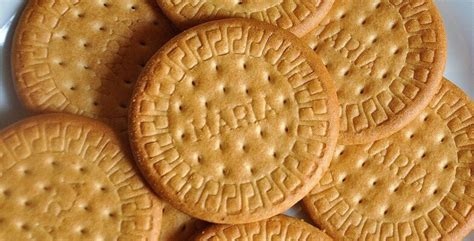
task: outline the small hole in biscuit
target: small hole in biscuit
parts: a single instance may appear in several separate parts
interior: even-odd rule
[[[245,92],[248,96],[249,92],[249,89],[247,88],[245,88]]]
[[[377,185],[377,181],[374,180],[372,183],[372,186],[376,186]]]
[[[95,106],[98,106],[100,104],[97,102],[93,102],[94,107]]]
[[[346,177],[345,177],[340,181],[345,182],[346,181]]]
[[[434,189],[433,194],[434,195],[438,193],[438,189]]]
[[[359,90],[359,94],[364,94],[365,91],[364,88],[362,88]]]
[[[115,218],[116,216],[117,215],[113,212],[111,212],[107,215],[111,218]]]
[[[63,66],[66,64],[62,61],[61,61],[57,63],[59,64],[57,65]]]
[[[424,122],[428,121],[429,117],[427,116],[426,115],[423,119],[423,121],[426,121]]]
[[[131,10],[135,11],[136,9],[137,11],[137,7],[135,6],[131,6]]]
[[[344,19],[346,16],[345,12],[344,14],[340,15],[340,19]]]
[[[274,156],[272,157],[277,158],[277,154],[274,150],[273,155]]]
[[[24,206],[31,206],[32,205],[31,201],[25,201],[24,204]]]
[[[83,18],[84,16],[84,14],[82,13],[78,13],[78,15],[76,15],[80,18]]]
[[[237,4],[242,5],[243,4],[243,0],[238,0]]]
[[[394,54],[396,55],[400,53],[401,51],[398,47],[396,50],[395,48]]]
[[[85,43],[84,42],[83,47],[86,48],[90,47],[90,44],[89,43]]]
[[[91,68],[87,65],[83,65],[83,68],[87,70]]]
[[[267,81],[270,82],[272,82],[272,79],[270,75],[267,76]]]
[[[364,167],[365,167],[367,162],[365,161],[366,162],[362,162],[361,166]]]
[[[289,102],[288,101],[287,99],[283,99],[283,105],[285,105]]]
[[[222,92],[225,93],[227,92],[227,89],[224,85],[222,88]]]
[[[288,133],[289,131],[289,127],[287,125],[285,128],[285,132]]]
[[[445,137],[443,136],[440,140],[441,144],[442,143],[445,141]]]
[[[178,109],[181,111],[183,111],[184,107],[181,105],[179,105]]]
[[[132,82],[131,80],[124,80],[124,83],[129,84],[133,83]]]
[[[397,22],[392,22],[394,23],[391,23],[390,29],[392,29],[392,30],[396,28],[397,26]]]
[[[449,164],[445,164],[443,168],[446,169],[448,169],[449,168]]]
[[[245,153],[247,151],[247,147],[244,143],[244,145],[242,145],[242,149]]]
[[[140,63],[139,66],[143,68],[146,66],[146,63]]]
[[[25,230],[29,230],[30,229],[29,225],[25,224],[22,224],[21,227],[21,229]]]
[[[107,3],[104,3],[103,6],[107,8],[107,7],[111,6]]]
[[[83,228],[78,231],[82,234],[86,234],[87,232],[88,231],[84,228]]]
[[[105,31],[107,29],[103,26],[102,26],[100,27],[99,28],[100,31]]]
[[[359,204],[363,203],[363,199],[360,199],[358,202]]]
[[[154,21],[153,24],[154,26],[158,26],[160,24],[156,21]]]
[[[346,70],[343,75],[346,76],[348,76],[350,71],[348,70]]]
[[[73,87],[69,87],[71,88],[69,89],[73,91],[77,89],[76,88],[75,86],[71,86]]]
[[[399,187],[397,187],[393,189],[393,192],[397,192],[399,189]]]
[[[124,103],[121,103],[120,106],[121,108],[126,109],[127,107],[128,106]]]
[[[5,189],[3,192],[3,195],[6,196],[10,196],[11,195],[11,191],[9,189]]]
[[[366,18],[365,20],[364,18],[361,22],[362,25],[365,25],[367,22]]]
[[[197,158],[198,163],[202,163],[202,158],[199,154]]]
[[[412,212],[415,211],[416,207],[414,206],[413,205],[410,209]]]
[[[102,187],[101,185],[100,190],[104,192],[107,191],[107,187],[103,186]]]
[[[81,172],[85,172],[88,170],[84,167],[80,167],[79,170]]]
[[[388,77],[388,73],[384,73],[382,76],[383,79],[386,79]]]
[[[146,42],[142,41],[141,41],[138,43],[142,46],[146,46]]]
[[[183,233],[186,229],[186,225],[183,225],[181,229],[181,230]]]
[[[192,81],[191,82],[192,86],[196,86],[196,82],[194,80]]]
[[[425,158],[426,157],[426,153],[423,153],[421,156],[421,158]]]
[[[264,131],[262,130],[260,130],[260,135],[263,139],[264,135]]]
[[[379,2],[380,3],[376,4],[375,8],[377,9],[381,7],[381,3]]]
[[[388,213],[388,209],[384,211],[384,215],[387,215]]]
[[[62,38],[63,40],[67,40],[68,38],[68,36],[67,35],[63,35]]]

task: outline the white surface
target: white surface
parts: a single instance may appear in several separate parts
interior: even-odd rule
[[[473,59],[474,49],[474,34],[473,30],[474,20],[474,0],[437,0],[436,2],[443,16],[448,37],[448,57],[445,76],[467,92],[470,97],[474,99],[474,63]],[[20,8],[26,0],[0,0],[0,129],[24,117],[29,115],[19,102],[16,96],[12,82],[10,64],[10,44],[14,29],[15,22],[18,17]],[[301,213],[300,207],[295,207],[287,213],[294,214]],[[474,241],[474,233],[473,232],[464,240]]]

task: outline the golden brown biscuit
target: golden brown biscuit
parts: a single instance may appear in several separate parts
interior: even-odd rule
[[[338,0],[319,27],[304,37],[304,41],[320,55],[336,83],[338,96],[341,106],[341,119],[340,142],[346,144],[362,144],[371,142],[390,135],[404,127],[425,108],[439,87],[446,60],[446,38],[441,17],[432,1],[428,0],[411,1],[405,0],[390,1],[386,0]]]
[[[198,241],[205,241],[209,240],[216,241],[240,240],[245,241],[249,240],[256,241],[266,241],[270,240],[275,241],[329,241],[333,239],[317,228],[297,219],[282,215],[278,215],[269,219],[247,224],[235,225],[215,225],[202,232],[195,240]]]
[[[174,207],[197,218],[217,223],[244,223],[264,219],[285,211],[306,195],[319,179],[329,163],[337,137],[338,125],[336,93],[329,75],[318,56],[302,42],[289,32],[265,23],[247,19],[225,19],[204,24],[184,32],[169,42],[150,60],[137,83],[131,105],[129,133],[132,147],[140,169],[153,188]]]
[[[314,221],[328,232],[332,236],[339,239],[362,240],[459,240],[474,228],[474,180],[473,176],[474,160],[474,102],[448,80],[444,80],[441,87],[429,105],[414,120],[401,130],[387,138],[365,145],[341,145],[337,147],[334,158],[328,171],[317,186],[304,200],[305,206]]]
[[[92,119],[64,114],[47,114],[28,118],[0,131],[0,240],[153,240],[157,240],[159,235],[162,211],[161,202],[146,186],[135,168],[128,149],[117,134],[104,124]]]
[[[197,219],[191,217],[177,210],[170,205],[164,202],[163,209],[163,214],[160,238],[159,241],[178,241],[182,240],[184,241],[189,240],[195,235],[202,231],[208,224],[204,221]]]
[[[195,0],[191,1],[187,0],[156,0],[165,14],[181,29],[185,29],[205,22],[226,18],[236,17],[249,18],[270,23],[284,29],[288,30],[298,36],[302,36],[315,28],[331,8],[335,0],[267,0],[263,1],[259,0]]]
[[[135,80],[146,62],[174,33],[171,25],[159,11],[154,0],[106,0],[102,1],[80,0],[73,1],[59,0],[42,1],[38,0],[30,0],[26,6],[17,26],[13,47],[12,57],[17,93],[28,109],[35,112],[65,112],[97,118],[104,120],[121,130],[126,129],[126,119],[129,100]]]

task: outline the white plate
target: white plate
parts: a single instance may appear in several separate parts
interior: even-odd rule
[[[473,59],[474,49],[474,34],[473,30],[474,20],[474,0],[437,0],[436,2],[443,16],[448,37],[448,58],[445,75],[449,79],[454,82],[466,92],[472,98],[474,98],[474,63]],[[0,0],[0,129],[26,116],[30,115],[19,102],[16,96],[12,82],[10,63],[10,55],[11,39],[14,31],[14,27],[22,6],[27,1],[23,0]],[[298,206],[288,211],[288,214],[302,217],[302,209]],[[472,232],[465,240],[474,241],[474,232]]]

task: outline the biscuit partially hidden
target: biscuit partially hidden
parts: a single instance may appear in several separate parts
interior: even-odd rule
[[[226,19],[206,23],[184,32],[169,42],[150,60],[137,83],[131,106],[129,130],[132,148],[139,166],[152,187],[174,207],[197,218],[216,223],[240,223],[256,221],[270,217],[287,210],[307,194],[314,186],[328,165],[334,149],[338,130],[338,105],[335,90],[329,74],[316,54],[292,34],[275,26],[249,19]]]
[[[146,61],[174,34],[171,23],[161,14],[155,0],[125,0],[103,1],[78,0],[74,1],[51,0],[46,1],[32,0],[27,3],[16,29],[12,55],[16,88],[18,95],[27,108],[35,112],[64,112],[102,119],[121,130],[125,130],[128,105],[134,83]]]
[[[341,106],[341,119],[340,142],[346,144],[365,144],[389,136],[405,126],[425,108],[439,87],[446,62],[446,37],[440,15],[431,0],[410,1],[366,0],[338,0],[319,27],[304,37],[304,41],[318,53],[326,65],[336,84],[338,96]]]
[[[159,241],[172,241],[189,240],[195,235],[199,233],[209,225],[206,222],[189,216],[177,210],[170,205],[164,202],[163,209],[163,214],[160,238]]]
[[[183,0],[156,0],[165,14],[179,27],[184,29],[209,21],[233,17],[249,18],[270,23],[279,27],[290,31],[298,36],[302,36],[315,28],[318,24],[328,12],[335,0],[267,0],[263,1],[259,0],[199,0],[195,1]]]
[[[47,114],[28,118],[0,131],[0,240],[158,240],[162,211],[161,202],[146,186],[134,166],[126,145],[121,143],[119,135],[100,122],[88,118],[62,114]]]
[[[334,158],[328,171],[317,186],[304,200],[305,206],[314,221],[336,239],[369,240],[461,240],[474,226],[474,181],[473,177],[474,159],[474,102],[448,80],[444,80],[441,87],[429,105],[414,120],[401,130],[387,138],[365,145],[341,145],[337,147]]]
[[[202,232],[194,241],[205,241],[209,240],[216,241],[244,240],[261,241],[265,241],[269,240],[276,241],[285,241],[289,240],[296,241],[329,241],[333,239],[317,228],[297,219],[282,215],[278,215],[269,219],[252,223],[237,225],[215,225]]]

